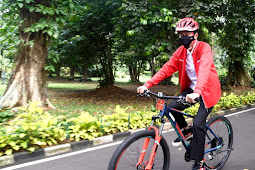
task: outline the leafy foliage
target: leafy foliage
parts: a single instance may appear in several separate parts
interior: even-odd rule
[[[5,22],[4,22],[6,27],[4,29],[8,29],[7,27],[10,26],[14,26],[18,27],[23,22],[19,16],[20,9],[24,9],[31,13],[39,13],[42,15],[38,22],[37,22],[30,27],[29,28],[25,28],[25,32],[38,32],[40,31],[56,38],[58,33],[59,27],[58,25],[61,24],[65,23],[65,17],[70,14],[70,10],[72,10],[74,6],[73,2],[70,0],[49,1],[45,1],[40,3],[36,0],[19,0],[15,1],[9,0],[2,0],[3,4],[2,4],[1,8],[3,12],[2,17],[3,18]]]
[[[13,55],[14,51],[10,50],[8,52],[2,49],[2,55],[0,55],[1,64],[0,67],[0,78],[2,78],[2,83],[5,83],[4,80],[9,78],[11,74],[12,68],[13,70],[14,64],[12,62]]]
[[[247,94],[245,95],[241,95],[239,96],[232,93],[228,95],[227,96],[225,92],[222,97],[220,102],[217,104],[219,109],[219,107],[220,105],[222,109],[227,109],[237,107],[239,107],[245,104],[250,104],[254,103],[255,97],[255,93],[253,92],[247,92]]]
[[[12,118],[14,118],[12,117],[16,114],[15,109],[13,110],[11,110],[7,108],[3,107],[4,108],[0,108],[0,123],[5,122]]]
[[[40,147],[50,146],[54,144],[58,144],[60,142],[65,140],[66,134],[64,130],[61,125],[61,122],[64,118],[60,116],[56,117],[51,116],[48,112],[44,112],[42,108],[37,107],[37,103],[31,103],[28,108],[19,108],[22,112],[17,115],[14,119],[7,124],[3,124],[0,129],[0,155],[10,155],[14,152],[20,150],[27,150],[32,152]],[[8,133],[10,135],[4,135]]]
[[[254,19],[255,2],[251,0],[240,1],[236,0],[217,0],[212,2],[199,0],[191,1],[189,5],[193,7],[190,8],[189,15],[196,18],[211,32],[216,33],[218,37],[218,41],[221,48],[226,51],[227,57],[225,64],[228,69],[228,76],[227,84],[232,85],[249,86],[251,79],[247,76],[245,68],[250,61],[250,52],[253,48],[254,44],[254,35],[255,26],[254,22],[249,22]]]
[[[96,65],[97,69],[98,75],[102,78],[101,85],[113,85],[114,81],[114,56],[112,52],[112,33],[114,30],[114,23],[112,22],[112,18],[116,17],[116,11],[120,5],[122,1],[113,0],[109,1],[103,0],[97,1],[87,1],[86,3],[83,1],[76,1],[75,8],[75,15],[69,16],[69,22],[64,25],[64,28],[61,33],[59,39],[52,42],[56,47],[50,49],[55,51],[56,57],[59,57],[59,62],[61,66],[75,67],[76,71],[82,72],[84,79],[86,76],[86,72],[94,66]],[[50,60],[50,65],[56,63]]]
[[[247,104],[251,104],[255,102],[255,92],[251,92],[249,90],[246,94],[242,95],[238,95],[231,93],[228,96],[225,91],[222,96],[221,99],[213,108],[213,112],[219,111],[242,106]],[[199,104],[197,104],[193,106],[192,107],[187,109],[187,113],[191,113],[189,114],[194,115],[196,114],[199,107]]]
[[[117,104],[115,111],[115,113],[110,115],[104,115],[101,120],[105,120],[103,126],[103,131],[107,133],[108,134],[113,133],[126,131],[129,129],[134,129],[147,127],[149,125],[151,118],[152,115],[156,113],[154,112],[145,112],[139,111],[135,113],[131,114],[127,113],[126,110],[129,109],[128,107],[124,109],[120,108],[119,104],[118,106]]]
[[[66,124],[70,124],[69,129],[70,129],[69,134],[70,132],[70,140],[73,140],[78,141],[81,139],[87,139],[91,140],[96,137],[101,136],[102,134],[100,130],[100,122],[98,122],[96,118],[88,114],[90,113],[86,112],[82,112],[81,115],[76,118],[72,118],[66,122],[68,123]]]
[[[146,64],[147,60],[150,64],[151,74],[154,75],[161,65],[169,59],[170,54],[177,45],[176,40],[177,38],[175,34],[174,25],[175,19],[172,11],[164,7],[164,2],[162,3],[155,1],[148,1],[144,0],[139,2],[133,1],[125,1],[120,9],[120,17],[115,18],[116,25],[114,34],[115,38],[114,48],[122,64],[124,64],[128,67],[130,76],[131,76],[131,81],[138,81],[140,73],[145,69]]]
[[[24,21],[18,15],[20,10],[24,9],[30,13],[39,13],[42,17],[30,27],[24,29],[26,33],[43,31],[41,32],[56,39],[48,43],[51,46],[46,69],[51,73],[58,72],[61,66],[68,67],[75,67],[76,71],[86,76],[89,69],[96,69],[99,76],[102,78],[101,85],[112,85],[114,80],[116,65],[126,66],[129,71],[131,81],[138,81],[141,73],[150,67],[152,76],[170,56],[178,46],[178,39],[174,28],[178,19],[184,17],[192,17],[199,21],[200,28],[199,35],[199,40],[205,40],[215,46],[215,43],[222,50],[216,55],[221,55],[221,63],[228,71],[229,81],[236,82],[236,86],[241,84],[242,78],[232,77],[238,73],[245,78],[244,69],[251,64],[250,52],[253,48],[254,44],[254,23],[249,21],[255,19],[253,15],[255,6],[254,1],[250,0],[240,1],[234,0],[217,0],[212,2],[199,0],[189,1],[184,0],[178,1],[169,1],[143,0],[139,1],[127,0],[100,0],[96,1],[66,0],[55,1],[21,0],[16,1],[10,0],[2,0],[1,13],[0,41],[1,47],[4,51],[9,52],[5,57],[13,58],[19,44],[24,43],[27,45],[32,45],[33,41],[25,42],[18,38],[18,28]],[[249,78],[243,81],[249,82]]]
[[[92,140],[93,138],[112,133],[125,131],[129,129],[128,122],[128,118],[130,115],[130,128],[133,129],[145,127],[149,124],[152,113],[148,114],[147,112],[139,112],[135,114],[131,115],[125,113],[125,109],[122,109],[118,106],[116,106],[116,113],[111,115],[101,117],[103,121],[102,121],[90,115],[86,112],[82,112],[80,116],[66,120],[65,116],[51,116],[48,112],[44,112],[42,108],[37,107],[38,103],[30,103],[30,106],[26,108],[19,108],[21,111],[13,120],[7,123],[2,123],[0,130],[0,156],[5,155],[10,155],[15,152],[22,150],[26,150],[32,152],[41,147],[51,146],[58,144],[67,140],[70,141],[88,140]]]

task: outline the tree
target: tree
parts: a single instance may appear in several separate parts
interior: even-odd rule
[[[100,65],[100,76],[102,79],[100,85],[113,85],[114,81],[114,74],[113,70],[114,56],[112,52],[112,43],[113,41],[111,35],[113,31],[114,25],[112,22],[112,18],[116,17],[114,11],[117,9],[120,2],[115,0],[110,1],[104,0],[100,0],[98,1],[75,1],[77,6],[75,13],[76,14],[69,17],[70,21],[69,23],[65,24],[60,36],[61,42],[57,46],[62,48],[54,48],[53,51],[55,51],[55,55],[58,56],[63,66],[67,66],[75,69],[83,74],[83,80],[86,80],[87,76],[87,71],[93,65]],[[56,45],[56,41],[52,43]]]
[[[138,2],[129,0],[131,1],[125,1],[120,9],[120,17],[115,19],[116,23],[115,36],[115,44],[114,48],[116,53],[119,57],[123,64],[124,64],[128,67],[131,81],[139,81],[139,76],[141,72],[145,67],[147,62],[149,62],[152,77],[156,72],[169,58],[178,44],[177,38],[173,24],[175,21],[172,10],[165,8],[166,2],[152,1],[143,0]]]
[[[6,29],[10,26],[17,24],[19,40],[18,51],[15,57],[15,68],[14,68],[6,90],[3,97],[1,98],[0,103],[3,106],[15,107],[16,106],[26,106],[30,101],[35,102],[40,102],[41,106],[46,107],[51,105],[47,98],[46,91],[46,76],[44,67],[45,67],[46,58],[48,54],[47,47],[47,43],[50,37],[57,37],[58,33],[59,23],[64,23],[65,21],[64,17],[69,13],[71,8],[73,8],[73,4],[71,0],[57,0],[59,1],[46,0],[42,1],[38,0],[19,0],[15,1],[11,0],[3,0],[1,5],[2,17],[5,21],[6,25]]]
[[[100,86],[107,85],[114,85],[114,63],[115,57],[112,50],[113,43],[113,39],[114,25],[113,18],[118,17],[118,13],[117,11],[121,5],[122,1],[116,0],[99,0],[97,1],[91,1],[87,3],[88,7],[86,14],[83,19],[84,23],[85,36],[88,38],[90,43],[94,45],[95,53],[99,63],[100,63],[102,72],[102,79],[100,82]]]
[[[227,82],[228,85],[237,86],[251,86],[251,79],[247,73],[245,66],[246,61],[250,61],[250,52],[254,45],[254,38],[253,36],[255,28],[254,18],[255,4],[255,0],[246,0],[242,1],[236,0],[217,0],[212,2],[200,0],[190,2],[189,7],[189,15],[199,19],[202,24],[211,32],[215,32],[219,38],[219,45],[226,51],[227,57],[225,65],[228,67]]]
[[[8,26],[7,28],[7,24],[4,19],[0,20],[0,62],[0,79],[2,75],[4,80],[7,78],[9,78],[10,73],[13,68],[13,63],[14,55],[17,51],[18,48],[17,47],[19,43],[19,40],[17,34],[18,27],[14,25]],[[6,20],[10,19],[9,18],[7,15]]]
[[[72,21],[65,25],[63,32],[62,30],[61,38],[64,43],[60,51],[60,55],[64,56],[62,64],[71,63],[77,68],[82,68],[83,72],[83,79],[87,78],[86,77],[87,71],[93,63],[95,65],[100,65],[100,76],[102,80],[100,81],[100,85],[114,85],[114,59],[115,57],[112,51],[112,47],[113,43],[112,34],[114,30],[114,26],[113,18],[118,17],[118,15],[116,12],[122,2],[118,0],[107,0],[87,1],[83,1],[77,0],[77,9],[75,15],[71,16],[69,21]]]

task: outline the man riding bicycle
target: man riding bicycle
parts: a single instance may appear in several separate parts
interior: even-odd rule
[[[175,100],[170,103],[169,107],[180,110],[184,110],[194,104],[196,98],[200,98],[200,106],[195,118],[194,119],[192,127],[187,124],[182,114],[172,113],[176,121],[183,130],[184,135],[187,140],[192,138],[191,160],[195,160],[195,163],[192,168],[194,170],[200,169],[205,169],[203,163],[205,139],[205,126],[206,120],[213,107],[219,100],[221,96],[221,87],[215,66],[213,62],[213,57],[210,45],[202,41],[197,41],[199,27],[197,22],[192,18],[183,18],[177,23],[176,30],[178,32],[180,41],[182,45],[175,52],[168,62],[164,64],[162,68],[149,80],[144,85],[137,88],[137,92],[141,93],[165,79],[171,76],[174,72],[178,71],[179,75],[179,81],[181,88],[181,96],[186,96],[186,102],[190,103],[190,105],[186,105]],[[178,137],[173,143],[174,147],[182,143]]]

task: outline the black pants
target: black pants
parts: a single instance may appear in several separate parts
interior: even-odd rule
[[[212,107],[208,109],[206,109],[203,101],[201,97],[200,104],[200,106],[196,116],[195,117],[193,121],[193,125],[192,130],[193,134],[191,156],[191,160],[199,161],[203,160],[204,155],[205,135],[206,131],[205,130],[205,126],[206,120],[209,114],[212,110]],[[187,126],[187,122],[185,120],[184,116],[181,114],[176,113],[172,113],[173,117],[174,115],[175,120],[181,128],[183,128]],[[176,102],[176,99],[169,104],[169,107],[174,108],[181,111],[191,106],[188,105],[185,105],[181,103]],[[188,94],[193,93],[193,91],[191,88],[187,88],[182,94],[181,92],[181,96],[185,96]]]

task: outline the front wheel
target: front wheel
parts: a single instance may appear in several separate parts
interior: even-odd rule
[[[151,153],[155,140],[155,134],[154,130],[146,130],[135,133],[127,138],[117,149],[112,157],[108,167],[108,170],[145,170],[145,168],[149,160]],[[163,170],[168,170],[170,165],[170,155],[169,148],[165,139],[162,137],[160,141],[160,144],[157,149],[156,155],[152,169]],[[146,138],[150,138],[147,150],[142,150],[144,142]],[[137,166],[138,162],[141,152],[146,152],[144,157],[143,162],[138,165]]]
[[[207,128],[207,132],[205,150],[210,151],[210,149],[217,148],[217,150],[212,151],[205,154],[204,156],[205,162],[207,169],[216,169],[218,170],[222,168],[227,161],[230,155],[232,149],[233,141],[233,132],[232,127],[229,121],[226,117],[222,116],[217,116],[210,119],[207,124],[210,128]],[[211,128],[212,131],[210,131]]]

